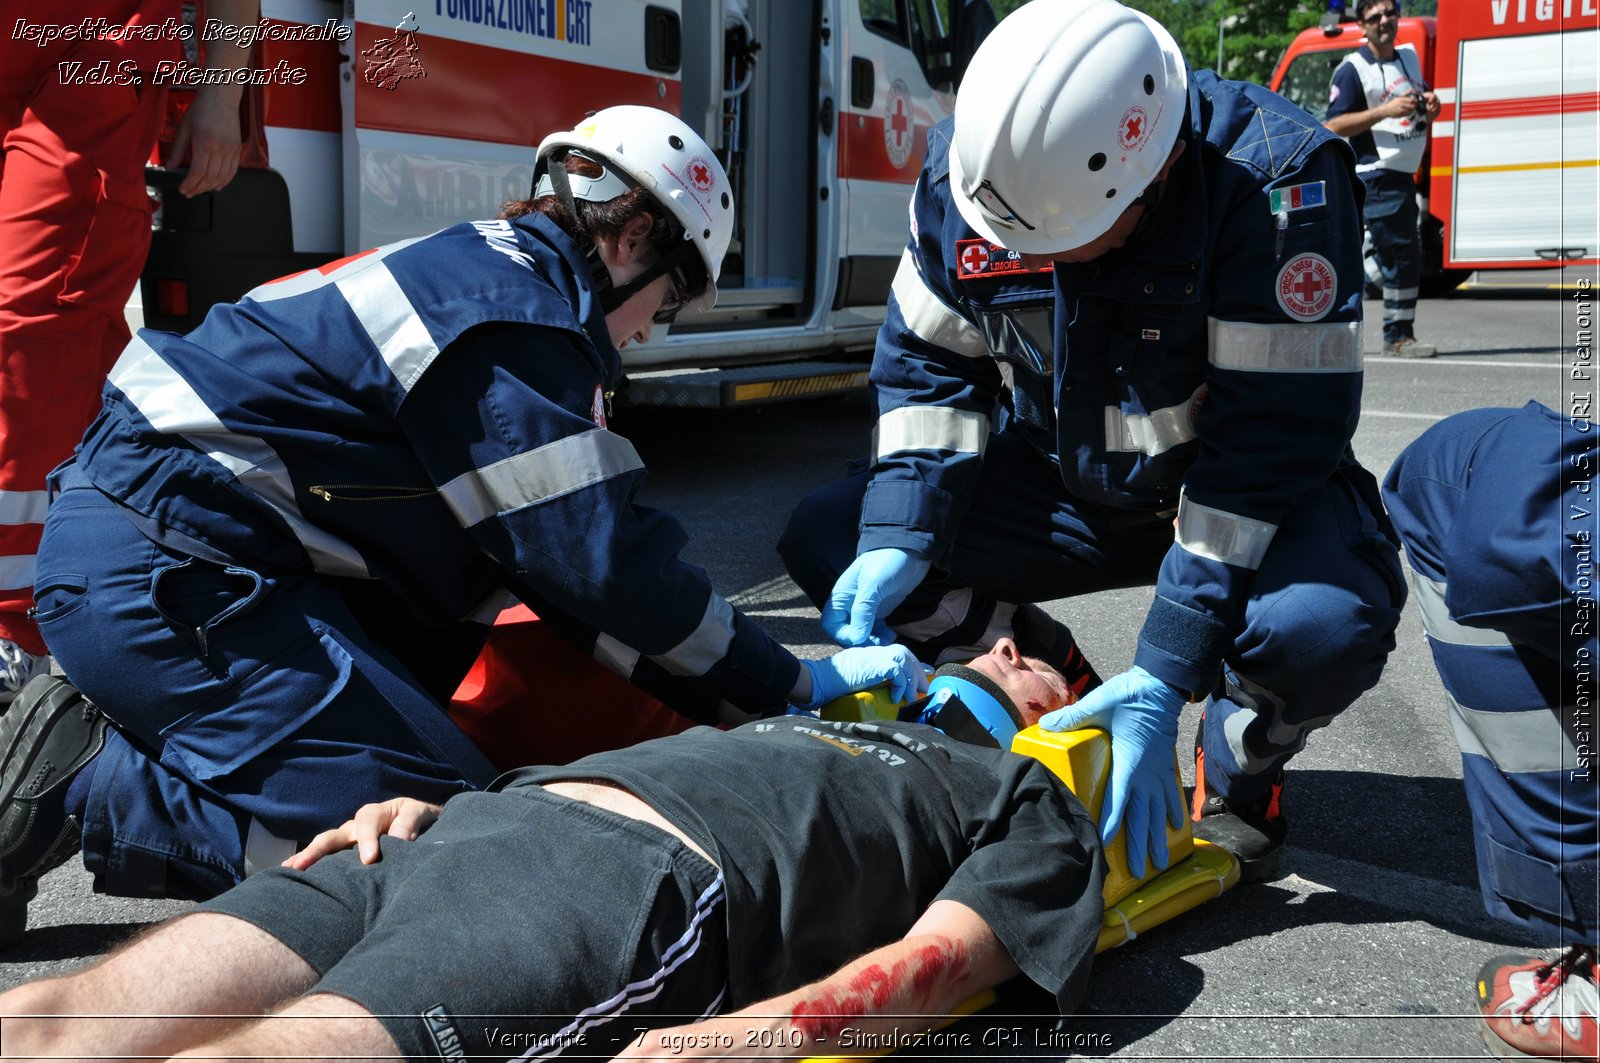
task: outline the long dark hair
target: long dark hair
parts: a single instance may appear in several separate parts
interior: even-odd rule
[[[577,216],[555,195],[508,201],[502,205],[500,219],[511,220],[532,213],[541,214],[569,234],[586,252],[600,236],[616,237],[634,216],[643,214],[651,218],[652,226],[647,238],[658,256],[665,255],[684,239],[682,229],[655,197],[643,188],[635,187],[621,195],[602,204],[576,199]],[[567,173],[590,178],[601,177],[605,171],[599,163],[570,151],[563,161]]]

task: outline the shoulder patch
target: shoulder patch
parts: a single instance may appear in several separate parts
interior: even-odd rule
[[[1298,210],[1326,205],[1325,181],[1320,181],[1271,189],[1269,193],[1270,212],[1274,214],[1286,213]]]
[[[1338,281],[1335,269],[1325,257],[1307,251],[1283,265],[1274,283],[1275,295],[1280,308],[1291,318],[1305,322],[1317,321],[1324,317],[1331,309],[1336,296]]]
[[[958,280],[970,280],[1005,275],[1036,274],[1053,273],[1053,262],[1037,270],[1025,267],[1018,253],[986,240],[978,238],[956,241],[956,271]]]

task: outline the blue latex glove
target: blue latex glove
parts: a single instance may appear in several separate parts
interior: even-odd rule
[[[1102,842],[1108,845],[1125,819],[1129,872],[1136,878],[1143,878],[1147,852],[1157,870],[1165,870],[1169,859],[1162,813],[1168,827],[1179,828],[1184,811],[1173,768],[1178,719],[1187,698],[1177,690],[1138,666],[1112,678],[1073,705],[1045,715],[1038,725],[1048,731],[1067,731],[1087,727],[1103,728],[1111,734],[1112,756],[1107,795],[1103,804],[1100,825]]]
[[[927,688],[928,672],[910,651],[902,645],[861,647],[843,650],[829,658],[800,661],[811,673],[811,699],[799,707],[814,710],[840,696],[888,683],[891,687],[891,699],[897,702],[911,701]]]
[[[821,627],[827,635],[841,646],[888,645],[897,637],[884,620],[925,577],[932,564],[928,561],[900,548],[879,548],[859,555],[839,578],[821,615]]]

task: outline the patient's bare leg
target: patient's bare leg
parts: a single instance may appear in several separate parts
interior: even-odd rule
[[[238,1028],[223,1036],[183,1051],[177,1058],[184,1060],[257,1060],[265,1058],[290,1058],[302,1063],[307,1060],[360,1058],[366,1063],[376,1059],[399,1058],[400,1051],[379,1021],[363,1008],[342,996],[317,994],[287,1003],[280,1012]]]
[[[67,976],[31,983],[0,994],[0,1051],[8,1058],[45,1055],[61,1058],[102,1059],[135,1056],[168,1056],[195,1045],[218,1038],[308,990],[318,979],[316,972],[286,945],[249,923],[228,915],[202,912],[183,916],[151,931],[87,969]]]

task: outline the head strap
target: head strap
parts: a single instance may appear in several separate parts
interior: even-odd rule
[[[556,195],[576,220],[580,220],[568,174],[565,168],[564,157],[557,159],[551,159],[545,173],[537,182],[534,190],[535,198],[541,195],[550,194]],[[589,266],[591,286],[600,299],[603,313],[608,314],[626,300],[614,301],[613,280],[610,272],[599,253],[598,247],[591,237],[584,249],[586,260]]]

